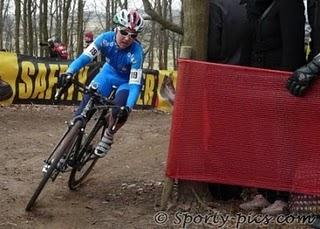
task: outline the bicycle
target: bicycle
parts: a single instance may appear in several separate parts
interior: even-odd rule
[[[72,118],[68,124],[68,128],[54,148],[48,158],[44,161],[43,176],[39,184],[30,199],[25,209],[26,211],[30,211],[34,205],[41,192],[50,178],[53,183],[60,173],[71,172],[68,181],[68,186],[70,190],[76,190],[91,171],[99,158],[93,154],[95,147],[99,142],[102,137],[105,130],[108,126],[108,118],[111,113],[111,108],[116,107],[113,102],[116,90],[114,85],[109,96],[106,98],[99,94],[96,85],[86,86],[73,79],[72,82],[79,87],[79,91],[84,94],[89,94],[90,98],[87,104],[80,115]],[[64,87],[56,90],[55,100],[60,100],[61,97],[65,90]],[[119,119],[117,116],[111,128],[114,130]]]

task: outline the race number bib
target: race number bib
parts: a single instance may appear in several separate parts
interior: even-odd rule
[[[97,47],[94,43],[91,43],[84,51],[83,53],[88,56],[92,59],[94,59],[97,55],[98,57],[99,51]]]
[[[141,84],[142,74],[142,69],[132,69],[130,73],[129,85],[130,84],[136,84],[140,85]]]

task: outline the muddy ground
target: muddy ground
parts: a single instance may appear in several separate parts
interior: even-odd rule
[[[65,129],[66,125],[64,122],[70,118],[73,107],[23,106],[0,107],[0,159],[0,228],[137,228],[150,228],[154,226],[153,215],[158,204],[164,175],[171,117],[169,114],[150,111],[134,111],[126,125],[118,132],[113,149],[108,156],[100,160],[84,185],[77,191],[69,191],[67,185],[68,174],[63,174],[54,183],[50,182],[45,188],[34,209],[31,213],[26,213],[24,209],[27,202],[37,185],[41,177],[42,162]]]
[[[171,114],[153,111],[133,111],[126,125],[117,133],[113,147],[109,154],[98,162],[88,179],[78,191],[70,191],[67,186],[68,174],[62,174],[54,183],[49,182],[40,196],[32,212],[25,212],[24,208],[40,180],[43,161],[46,157],[63,132],[66,126],[64,122],[69,119],[74,108],[70,107],[23,105],[0,107],[0,228],[46,228],[61,229],[114,228],[182,228],[185,215],[180,214],[176,208],[163,213],[159,211],[160,198],[163,186],[171,122]],[[239,203],[235,201],[229,202],[218,202],[213,203],[213,208],[208,212],[190,213],[194,220],[193,224],[184,224],[190,228],[218,228],[224,226],[223,228],[236,228],[235,218],[239,213],[237,207]],[[293,224],[285,225],[263,224],[264,222],[256,224],[246,224],[240,228],[292,228]],[[210,216],[211,224],[201,225],[200,221],[204,222],[203,216]],[[234,219],[228,219],[226,224],[222,225],[222,216],[230,216]],[[198,218],[195,218],[196,214],[200,214]],[[305,228],[302,224],[298,228]]]

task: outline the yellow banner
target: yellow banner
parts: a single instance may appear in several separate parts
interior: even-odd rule
[[[43,104],[53,104],[53,100],[56,88],[56,85],[59,74],[67,69],[70,61],[31,57],[31,56],[18,55],[14,53],[0,52],[0,104]],[[143,69],[143,86],[137,103],[137,107],[146,108],[152,108],[156,107],[161,110],[166,111],[171,111],[172,106],[167,97],[166,90],[161,90],[166,85],[167,79],[171,79],[175,88],[176,76],[176,72],[170,71],[162,71]],[[97,73],[101,67],[101,63],[95,63],[82,68],[79,73],[75,76],[81,83],[88,84]],[[64,104],[75,104],[82,100],[82,94],[74,86],[70,86],[67,94],[62,102]],[[166,93],[160,93],[163,91]]]
[[[16,93],[16,80],[19,70],[17,58],[17,55],[13,53],[0,52],[0,103],[5,104],[11,104]]]
[[[160,110],[162,111],[171,112],[173,108],[175,91],[177,79],[177,71],[164,70],[160,70],[159,73],[159,85],[157,89],[157,94],[158,94],[157,98],[157,102],[155,106]]]

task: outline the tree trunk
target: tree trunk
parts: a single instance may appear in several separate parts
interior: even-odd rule
[[[36,22],[38,21],[38,16],[36,12],[37,12],[36,7],[36,3],[31,1],[31,7],[32,11],[31,13],[32,25],[33,29],[32,30],[33,34],[32,43],[32,55],[37,56],[38,56],[38,49],[39,51],[37,40],[38,42],[39,36],[39,28],[36,26],[38,26]]]
[[[156,35],[155,37],[155,32],[154,32],[156,28],[155,22],[150,22],[152,23],[151,28],[150,40],[149,47],[149,58],[148,67],[152,69],[154,68],[154,57],[155,39]]]
[[[168,69],[168,59],[169,41],[169,34],[167,29],[163,30],[163,33],[161,33],[163,38],[163,69]],[[164,0],[163,3],[163,10],[162,14],[166,21],[167,19],[168,21],[168,11],[170,6],[168,4],[167,0]]]
[[[20,0],[15,0],[15,51],[18,55],[20,52],[20,19],[21,11]]]
[[[44,42],[43,33],[43,28],[44,24],[46,24],[46,22],[45,22],[43,17],[44,11],[44,6],[43,6],[45,1],[44,0],[40,0],[39,5],[39,40],[40,42]],[[45,56],[43,55],[44,53],[44,49],[40,47],[40,52],[39,56],[41,57]]]
[[[208,21],[208,0],[200,0],[196,1],[192,0],[185,0],[183,3],[183,11],[184,17],[183,22],[184,34],[180,57],[184,58],[202,60],[206,60],[207,50]],[[177,199],[178,203],[184,210],[188,210],[195,204],[206,205],[207,202],[211,202],[211,196],[208,188],[208,184],[200,182],[178,180]],[[171,178],[166,178],[166,180],[161,199],[161,209],[164,210],[168,207],[168,202],[172,197],[172,193],[174,182]]]
[[[110,30],[111,28],[111,23],[112,25],[111,21],[110,8],[111,3],[110,5],[110,0],[108,0],[106,1],[105,14],[106,12],[105,26],[106,30]]]
[[[27,0],[23,0],[23,53],[26,54],[27,54],[28,50],[28,32],[27,15]]]
[[[51,1],[49,7],[50,11],[49,12],[50,18],[49,23],[48,34],[48,38],[51,37],[52,37],[53,25],[53,19],[54,19],[53,17],[55,10],[56,7],[54,7],[54,1]]]
[[[208,11],[209,7],[208,0],[196,0],[198,1],[190,0],[184,0],[183,5],[184,20],[183,23],[184,32],[183,41],[183,46],[192,46],[192,59],[201,60],[206,60],[207,54],[207,45],[208,23]]]
[[[48,29],[47,25],[48,15],[48,4],[47,0],[41,0],[39,8],[40,6],[39,14],[40,12],[39,30],[40,28],[39,35],[39,41],[42,42],[47,42],[48,38]],[[43,48],[41,48],[40,51],[40,55],[41,57],[48,56],[48,50]]]
[[[71,0],[65,0],[63,3],[63,12],[62,29],[62,42],[67,45],[68,43],[68,30],[69,32],[68,25],[68,20],[70,12]]]
[[[56,19],[56,26],[55,30],[56,30],[55,34],[54,34],[56,37],[61,39],[61,26],[62,10],[62,0],[56,0],[56,6],[57,8],[55,17]]]
[[[73,33],[70,33],[69,38],[69,42],[67,43],[69,43],[68,47],[70,51],[69,54],[69,58],[72,59],[74,58],[75,41],[75,37]],[[71,17],[70,30],[70,31],[74,31],[75,25],[75,19],[76,5],[77,5],[76,1],[73,1]]]
[[[0,0],[0,49],[4,48],[3,47],[3,31],[5,17],[4,19],[4,0]]]
[[[164,38],[164,34],[163,33],[164,29],[161,25],[157,27],[158,31],[157,33],[158,35],[158,66],[159,70],[163,70],[164,69],[163,56],[163,49],[164,41],[163,43]],[[157,11],[158,15],[162,17],[162,10],[163,6],[161,5],[161,1],[158,1],[157,5],[156,6]]]
[[[32,11],[33,11],[32,6],[32,0],[28,0],[27,3],[27,17],[28,33],[28,53],[29,55],[33,55],[33,28]]]
[[[78,16],[77,33],[77,56],[78,56],[82,53],[83,49],[83,4],[83,0],[78,0]]]

